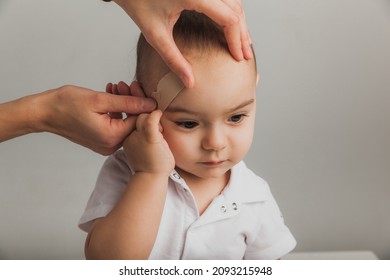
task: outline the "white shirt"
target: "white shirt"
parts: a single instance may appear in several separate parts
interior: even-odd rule
[[[149,259],[277,259],[291,251],[296,246],[296,241],[284,223],[283,218],[266,182],[247,168],[243,161],[232,168],[229,182],[221,194],[216,197],[200,217],[195,199],[186,183],[175,170],[171,173],[166,200],[157,237]],[[107,159],[100,173],[94,190],[88,202],[86,209],[79,222],[79,227],[88,232],[94,219],[106,216],[118,202],[132,176],[132,171],[128,165],[123,151],[118,151]]]

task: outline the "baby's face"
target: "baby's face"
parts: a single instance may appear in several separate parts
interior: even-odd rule
[[[195,79],[195,87],[190,89],[184,89],[172,102],[162,116],[161,122],[163,129],[163,134],[175,158],[177,168],[182,176],[195,176],[201,178],[218,178],[225,175],[231,168],[245,157],[251,145],[254,131],[256,107],[256,94],[257,76],[253,60],[237,62],[229,54],[221,53],[213,54],[206,57],[190,60],[193,68]]]

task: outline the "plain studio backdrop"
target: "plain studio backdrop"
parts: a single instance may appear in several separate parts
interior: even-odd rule
[[[255,140],[246,162],[257,174],[268,181],[289,226],[298,241],[295,251],[371,250],[381,259],[390,259],[390,0],[247,0],[243,1],[261,73],[261,80],[258,92],[258,109]],[[132,81],[135,64],[135,45],[140,30],[117,5],[96,0],[38,0],[34,1],[12,0],[0,0],[0,103],[69,83],[102,91],[107,82]],[[18,138],[0,144],[0,259],[82,259],[85,235],[76,225],[93,188],[97,175],[105,158],[55,135],[43,133]]]

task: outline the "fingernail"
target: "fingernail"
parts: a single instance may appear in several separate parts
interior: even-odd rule
[[[186,88],[192,88],[194,85],[194,81],[192,77],[188,75],[184,74],[182,74],[181,73],[180,78]]]
[[[180,74],[179,77],[182,82],[184,85],[184,86],[188,88],[189,86],[189,81],[188,77],[184,74]]]
[[[244,58],[244,54],[242,50],[241,49],[239,53],[236,53],[235,57],[237,61],[242,61]]]
[[[252,59],[253,57],[253,51],[251,47],[251,45],[246,45],[246,59]]]

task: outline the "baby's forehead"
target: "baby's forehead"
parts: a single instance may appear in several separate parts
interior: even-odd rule
[[[193,89],[186,89],[180,79],[172,72],[168,70],[168,73],[162,74],[164,71],[159,71],[160,80],[155,80],[154,91],[147,95],[156,99],[159,109],[163,111],[167,108],[169,104],[177,98],[181,100],[187,100],[187,102],[196,102],[197,91],[212,95],[220,95],[232,88],[234,88],[237,92],[248,91],[247,87],[252,88],[251,84],[255,84],[255,79],[249,79],[250,76],[256,77],[256,67],[252,65],[254,61],[246,61],[238,62],[229,54],[221,52],[208,53],[202,56],[197,51],[192,54],[184,53],[185,57],[191,64],[195,78],[195,85]],[[182,96],[184,92],[192,93],[190,97],[187,93]],[[236,98],[233,94],[230,98]],[[210,95],[211,100],[214,98]]]
[[[231,113],[238,105],[247,104],[252,104],[256,99],[256,86],[254,82],[252,85],[247,84],[243,86],[232,87],[231,90],[221,89],[209,90],[208,86],[191,88],[192,89],[185,88],[177,95],[167,107],[166,111],[172,113],[188,113],[193,115],[204,116],[206,115],[219,116]]]

